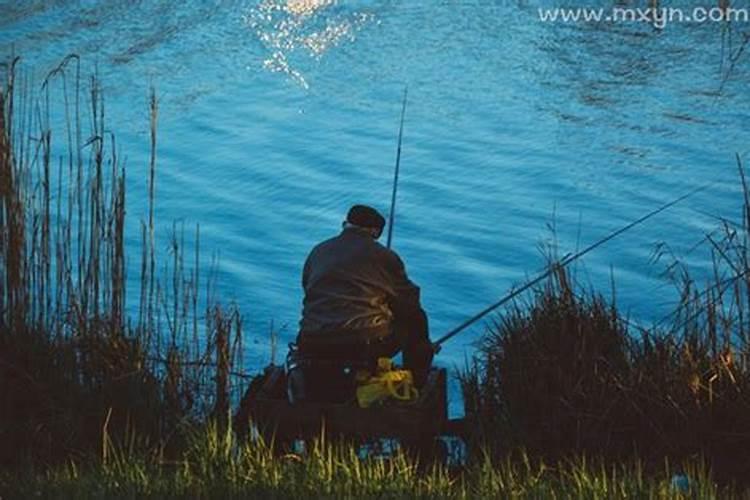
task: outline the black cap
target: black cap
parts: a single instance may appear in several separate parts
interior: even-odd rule
[[[377,228],[381,233],[385,225],[385,218],[375,209],[369,206],[363,205],[353,205],[350,209],[347,215],[347,222],[361,227],[372,228]]]

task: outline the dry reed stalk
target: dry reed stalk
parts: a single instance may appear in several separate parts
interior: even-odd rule
[[[0,414],[0,438],[12,449],[47,460],[64,459],[73,450],[101,447],[101,436],[93,433],[107,413],[107,431],[113,440],[141,432],[156,444],[172,438],[183,419],[209,415],[212,408],[228,408],[230,380],[240,376],[241,321],[235,307],[225,311],[216,305],[211,266],[204,300],[200,300],[200,229],[195,232],[195,264],[192,270],[185,268],[185,233],[174,231],[171,265],[165,260],[163,277],[157,276],[155,232],[156,133],[158,102],[153,88],[150,96],[151,152],[148,188],[148,218],[142,225],[140,303],[136,304],[137,320],[132,327],[128,317],[127,256],[125,245],[127,184],[125,167],[120,163],[116,142],[105,121],[105,107],[99,82],[94,76],[83,91],[78,56],[70,56],[48,74],[37,98],[28,86],[26,93],[16,93],[14,62],[0,94],[0,327],[0,390],[3,406],[14,411]],[[89,127],[85,133],[80,113],[83,98],[88,100]],[[0,464],[19,459],[0,450]],[[52,133],[62,121],[64,134]],[[64,139],[61,147],[54,144],[57,137]],[[24,442],[24,434],[39,436]]]

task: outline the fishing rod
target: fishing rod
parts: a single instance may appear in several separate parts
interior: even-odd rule
[[[437,352],[441,345],[474,323],[535,285],[547,278],[553,273],[587,254],[600,246],[682,201],[707,188],[710,183],[699,187],[665,204],[632,222],[614,231],[605,237],[593,243],[584,249],[574,254],[568,254],[558,263],[553,265],[546,271],[517,289],[511,292],[468,319],[438,339],[433,345]]]
[[[391,204],[388,223],[387,248],[391,248],[392,237],[396,204],[396,200],[400,165],[401,151],[403,130],[405,113],[407,102],[408,87],[405,86],[402,107],[398,139],[398,143],[394,177],[392,191]]]

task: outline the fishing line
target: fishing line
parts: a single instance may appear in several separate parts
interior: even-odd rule
[[[627,231],[699,192],[704,190],[714,183],[707,183],[665,204],[643,216],[616,230],[605,237],[593,243],[584,249],[572,255],[567,255],[558,263],[552,265],[549,269],[519,288],[514,290],[496,302],[490,305],[448,332],[432,344],[437,349],[444,343],[477,321],[548,277],[555,272],[587,254],[595,249]]]

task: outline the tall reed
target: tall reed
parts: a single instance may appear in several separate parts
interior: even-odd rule
[[[150,96],[151,125],[147,220],[142,222],[141,277],[137,290],[128,289],[128,249],[125,244],[127,173],[120,157],[116,140],[108,125],[101,85],[95,76],[83,81],[79,57],[71,54],[37,85],[19,70],[18,57],[4,65],[4,81],[0,89],[0,333],[0,442],[0,463],[13,465],[26,461],[42,463],[84,454],[99,446],[105,420],[109,436],[137,435],[163,450],[180,441],[183,424],[212,414],[227,415],[231,389],[238,389],[236,373],[240,368],[242,323],[236,306],[222,307],[209,294],[212,279],[201,299],[200,258],[197,228],[192,266],[186,264],[184,227],[173,226],[169,258],[163,260],[160,272],[155,240],[155,200],[158,102],[153,89]],[[141,297],[136,307],[128,307],[128,298]]]
[[[719,231],[724,237],[708,236],[713,265],[713,279],[699,287],[686,270],[678,274],[681,300],[674,313],[646,329],[620,316],[613,300],[583,291],[561,267],[546,284],[506,310],[486,335],[476,362],[461,374],[468,417],[475,425],[474,442],[490,445],[499,456],[521,447],[534,456],[553,460],[584,454],[616,463],[638,457],[649,468],[659,467],[666,457],[676,462],[702,456],[719,480],[749,483],[750,434],[746,425],[750,418],[750,365],[747,320],[750,316],[750,197],[743,167],[738,161],[744,203],[740,225],[723,220]]]

